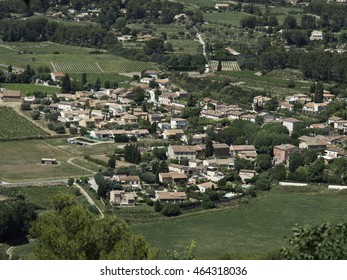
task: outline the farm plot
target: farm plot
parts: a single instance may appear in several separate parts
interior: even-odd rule
[[[47,135],[47,133],[23,117],[17,114],[12,108],[8,107],[0,107],[0,139],[23,138],[42,136]]]
[[[54,67],[56,71],[66,73],[87,73],[98,74],[102,73],[102,72],[99,66],[94,62],[52,62],[52,66]]]
[[[132,61],[124,59],[118,59],[120,60],[112,61],[106,61],[98,62],[98,63],[103,70],[107,73],[112,73],[133,72],[140,72],[144,70],[150,69],[154,70],[158,69],[156,65],[153,63],[144,62],[140,61]]]
[[[175,39],[177,40],[168,40],[167,42],[171,43],[174,49],[175,53],[194,54],[198,53],[198,50],[201,45],[200,44],[197,40],[179,39]]]
[[[238,62],[234,61],[222,61],[222,71],[241,71],[240,67],[239,66]],[[218,62],[219,61],[210,61],[210,63],[209,63],[212,70],[215,71],[217,70]]]

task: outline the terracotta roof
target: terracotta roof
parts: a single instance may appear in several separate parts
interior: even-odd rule
[[[157,193],[159,199],[170,200],[182,199],[186,199],[187,198],[187,194],[186,196],[185,192],[161,192]]]

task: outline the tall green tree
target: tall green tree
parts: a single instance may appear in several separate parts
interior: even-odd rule
[[[70,78],[68,74],[67,74],[62,78],[61,83],[61,89],[62,93],[69,93],[71,90],[71,82]]]
[[[155,259],[158,253],[140,236],[132,233],[126,223],[122,220],[113,216],[107,216],[103,219],[99,219],[90,212],[78,204],[74,198],[66,195],[58,195],[53,200],[53,210],[42,214],[39,218],[33,225],[30,232],[33,237],[39,239],[39,246],[35,253],[37,259],[52,260],[86,260],[115,259],[136,260]]]
[[[293,234],[290,238],[286,239],[288,245],[281,250],[281,259],[298,260],[345,260],[347,257],[347,223],[339,223],[334,225],[327,223],[315,226],[305,225],[297,225],[292,229]]]
[[[210,157],[212,156],[214,151],[212,139],[213,138],[209,137],[206,140],[206,149],[205,153],[206,157]]]

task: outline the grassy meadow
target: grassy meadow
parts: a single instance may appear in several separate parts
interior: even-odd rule
[[[264,254],[283,245],[284,236],[291,236],[291,228],[298,222],[302,224],[319,224],[327,221],[336,222],[347,219],[346,209],[347,205],[346,195],[338,195],[328,192],[310,192],[302,193],[273,190],[249,205],[234,209],[218,210],[189,216],[185,216],[152,223],[135,224],[131,227],[135,232],[143,234],[148,241],[154,246],[161,249],[162,254],[168,249],[183,252],[185,247],[193,240],[197,241],[196,254],[199,259],[215,259],[227,252]]]
[[[83,147],[78,145],[68,144],[65,137],[58,139],[32,140],[7,142],[0,142],[0,151],[2,151],[0,159],[0,180],[7,181],[22,181],[40,179],[78,177],[92,175],[91,172],[70,164],[68,161],[69,160],[76,164],[86,168],[98,171],[99,167],[83,160],[83,156],[88,155],[103,155],[109,153],[117,147],[117,143],[109,143]],[[59,161],[59,165],[41,165],[41,159],[42,157],[55,158]]]

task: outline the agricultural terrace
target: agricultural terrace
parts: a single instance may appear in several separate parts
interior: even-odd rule
[[[234,61],[223,61],[221,62],[222,66],[222,71],[241,71],[240,67],[239,66],[238,62]],[[215,71],[217,70],[218,65],[218,61],[210,61],[209,64],[212,70]]]
[[[197,245],[195,251],[199,259],[216,259],[226,252],[251,253],[261,255],[283,245],[283,240],[285,236],[291,235],[291,228],[298,222],[305,224],[320,224],[324,222],[336,222],[347,219],[347,214],[345,210],[347,206],[346,193],[339,194],[335,192],[309,190],[315,187],[310,187],[303,192],[287,189],[275,189],[248,205],[233,209],[219,210],[198,214],[193,214],[154,223],[148,223],[132,225],[132,229],[137,233],[141,233],[153,246],[161,249],[162,257],[167,249],[182,252],[186,246],[194,239]]]
[[[61,178],[89,176],[98,170],[97,165],[90,166],[90,164],[82,158],[86,155],[92,156],[95,155],[104,155],[109,153],[119,145],[115,143],[106,143],[84,147],[68,143],[65,137],[56,139],[34,140],[0,142],[0,151],[6,151],[1,153],[0,162],[1,169],[0,176],[0,181],[23,181],[40,179]],[[59,163],[56,165],[47,165],[41,164],[42,157],[52,158],[56,158]]]
[[[43,136],[47,135],[47,133],[41,129],[25,118],[16,113],[12,108],[8,107],[0,107],[0,139],[23,138]],[[7,151],[5,150],[1,149],[1,151]]]

